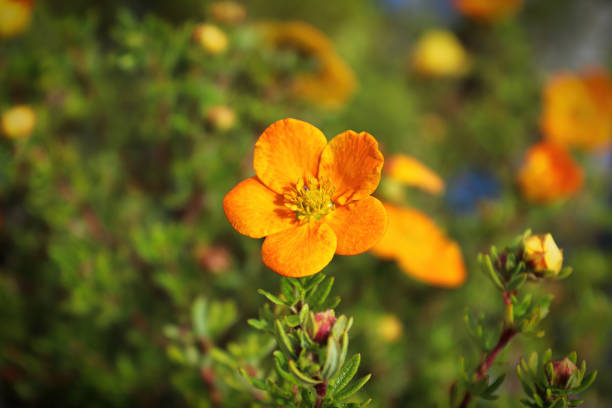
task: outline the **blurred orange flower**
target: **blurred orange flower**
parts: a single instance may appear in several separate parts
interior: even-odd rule
[[[338,108],[344,105],[352,96],[357,86],[357,81],[355,75],[348,65],[340,58],[327,36],[315,27],[307,23],[299,21],[265,23],[261,26],[267,41],[277,47],[289,47],[315,59],[318,67],[314,73],[302,74],[295,78],[293,85],[293,93],[297,97],[327,108]]]
[[[386,161],[385,168],[385,172],[388,177],[398,182],[411,186],[418,187],[433,194],[440,194],[445,189],[444,182],[436,173],[416,159],[407,155],[401,154],[396,154]]]
[[[490,22],[502,19],[516,13],[523,4],[523,0],[454,0],[453,2],[457,10],[464,15],[477,20]]]
[[[256,143],[254,153],[255,176],[241,182],[226,195],[223,201],[224,211],[230,223],[239,233],[255,238],[266,237],[262,247],[262,259],[267,266],[281,275],[299,277],[316,274],[330,262],[334,254],[353,255],[367,251],[380,240],[387,226],[387,217],[383,204],[371,195],[378,185],[384,160],[375,138],[366,132],[358,133],[348,130],[336,136],[328,143],[323,133],[315,127],[305,122],[293,119],[285,119],[276,122],[266,129]]]
[[[612,143],[612,82],[607,72],[603,70],[594,69],[580,76],[572,73],[561,73],[554,76],[545,86],[543,97],[543,110],[540,120],[540,125],[545,137],[550,141],[567,146],[593,150],[608,148]]]
[[[470,65],[470,59],[463,46],[455,35],[451,31],[438,29],[433,29],[426,32],[419,38],[413,51],[411,61],[413,69],[420,74],[427,76],[438,77],[455,77],[464,75],[468,72]]]
[[[465,281],[466,273],[461,252],[458,245],[447,237],[426,214],[408,207],[400,207],[387,203],[383,203],[389,219],[389,226],[386,233],[382,239],[372,250],[374,254],[384,259],[392,259],[397,261],[400,268],[407,274],[428,284],[447,287],[455,287],[460,285]],[[407,185],[421,188],[433,194],[440,194],[444,189],[444,182],[437,174],[414,158],[404,155],[395,155],[389,161],[384,170],[390,178]]]
[[[0,0],[0,37],[11,37],[21,33],[27,29],[30,23],[33,5],[33,0]]]
[[[401,322],[398,317],[392,314],[386,314],[379,317],[377,327],[377,333],[382,340],[387,343],[392,343],[396,341],[401,337],[403,330],[403,326]]]
[[[519,171],[518,182],[523,195],[529,200],[544,203],[566,198],[574,194],[582,187],[584,178],[583,171],[573,159],[565,148],[550,142],[540,142],[529,149],[526,155],[522,166]]]
[[[404,207],[404,208],[385,203],[384,205],[389,218],[389,227],[383,238],[372,250],[374,254],[382,258],[396,260],[401,269],[411,276],[426,283],[439,286],[454,287],[461,285],[465,281],[466,273],[460,249],[455,242],[447,238],[444,234],[427,215],[415,209]]]
[[[36,115],[32,108],[26,105],[20,105],[11,108],[3,112],[1,118],[1,124],[3,132],[7,137],[16,139],[19,138],[27,138],[32,132],[36,123]]]
[[[217,1],[212,3],[209,7],[209,11],[212,17],[216,20],[222,23],[232,24],[236,24],[241,22],[245,19],[246,15],[246,11],[245,7],[241,4],[234,1],[225,0],[227,1]]]

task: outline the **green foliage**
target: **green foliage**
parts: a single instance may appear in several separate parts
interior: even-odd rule
[[[552,352],[549,348],[540,359],[536,352],[531,353],[527,363],[523,358],[516,369],[527,398],[521,401],[524,406],[532,408],[559,408],[576,407],[583,404],[583,400],[572,398],[577,394],[584,392],[592,385],[597,375],[597,370],[586,374],[586,364],[584,360],[577,366],[577,356],[575,351],[562,360],[552,361]]]
[[[251,376],[243,369],[241,373],[253,387],[266,393],[264,404],[271,406],[296,407],[365,407],[371,400],[359,404],[351,402],[352,398],[371,378],[371,373],[355,380],[361,360],[360,354],[355,354],[347,359],[349,340],[348,333],[353,324],[353,319],[342,315],[336,318],[334,309],[339,302],[338,298],[328,299],[335,280],[320,273],[314,276],[300,279],[281,278],[281,297],[276,296],[260,289],[259,293],[266,297],[274,306],[265,305],[261,310],[259,319],[251,319],[247,322],[256,329],[264,332],[276,341],[277,349],[273,353],[275,370],[264,379]]]

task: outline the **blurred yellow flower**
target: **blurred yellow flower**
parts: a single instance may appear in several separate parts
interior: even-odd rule
[[[194,37],[205,51],[210,54],[216,55],[225,52],[228,46],[228,39],[225,33],[215,25],[205,23],[197,26],[194,32]]]
[[[245,19],[246,15],[246,11],[245,7],[241,4],[234,1],[221,1],[213,2],[209,7],[209,11],[213,19],[219,22],[223,23],[232,24],[236,24],[241,22]]]
[[[387,314],[380,317],[378,321],[377,330],[379,336],[384,342],[391,343],[397,341],[401,337],[403,330],[403,326],[400,320],[395,315]]]
[[[516,13],[520,8],[522,6],[523,0],[454,0],[453,2],[457,10],[464,15],[477,20],[489,22],[499,20],[512,15]]]
[[[542,273],[550,271],[556,275],[561,271],[563,260],[562,250],[558,248],[551,234],[549,233],[543,235],[532,235],[524,239],[523,244],[524,249],[523,258],[531,270],[537,273]]]
[[[27,138],[32,132],[36,123],[36,114],[28,105],[19,105],[11,108],[3,112],[1,119],[3,133],[10,138]]]
[[[607,72],[600,70],[592,70],[580,76],[572,73],[561,73],[554,76],[545,86],[543,96],[543,110],[540,120],[540,125],[545,137],[549,140],[566,146],[594,150],[608,148],[612,143],[612,83]]]
[[[414,209],[406,207],[398,207],[384,202],[389,220],[389,225],[386,233],[378,244],[372,250],[375,255],[385,259],[395,259],[404,272],[416,279],[432,285],[447,287],[455,287],[460,285],[465,281],[466,273],[461,252],[457,244],[449,239],[445,235],[426,214]]]
[[[234,110],[229,107],[221,105],[217,105],[219,106],[214,106],[208,109],[206,113],[206,121],[214,128],[222,131],[226,131],[234,127],[236,120],[236,115]]]
[[[357,86],[357,80],[352,70],[337,54],[331,42],[326,35],[310,24],[300,21],[264,23],[261,27],[267,41],[275,47],[286,47],[294,49],[316,60],[318,68],[312,73],[302,74],[296,77],[293,83],[293,93],[296,97],[327,108],[338,108],[344,105],[353,95]]]
[[[0,37],[12,37],[26,30],[30,24],[33,4],[33,0],[0,0]]]
[[[455,77],[463,75],[468,72],[470,65],[470,59],[463,46],[454,34],[447,30],[437,29],[433,29],[424,33],[418,40],[412,54],[411,61],[413,69],[420,74],[428,76],[439,77]]]
[[[548,142],[540,142],[529,149],[525,157],[523,164],[518,173],[518,182],[523,195],[529,200],[544,203],[566,198],[574,194],[582,187],[584,175],[582,170],[564,147]]]
[[[420,188],[432,194],[439,194],[443,192],[445,187],[444,182],[438,175],[419,161],[412,157],[402,154],[395,154],[385,164],[385,172],[388,177],[403,184]]]

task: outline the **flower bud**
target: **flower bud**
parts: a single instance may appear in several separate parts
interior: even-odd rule
[[[335,313],[333,309],[328,309],[328,310],[314,314],[315,325],[314,328],[314,341],[320,344],[324,344],[326,343],[332,328],[336,321]]]
[[[552,373],[547,373],[549,382],[553,386],[566,389],[570,388],[569,381],[573,373],[577,371],[578,367],[566,356],[563,360],[552,360]]]
[[[226,106],[220,105],[210,108],[206,113],[206,120],[210,125],[216,129],[223,131],[229,130],[235,125],[236,121],[236,115],[234,110]]]
[[[523,244],[523,258],[530,269],[537,275],[542,275],[548,271],[552,272],[556,276],[561,271],[563,260],[562,250],[558,248],[551,234],[550,233],[543,235],[532,235],[524,239]]]
[[[387,343],[391,343],[397,341],[401,337],[403,329],[402,323],[396,316],[391,314],[387,314],[379,318],[378,325],[377,329],[380,337],[383,341]]]
[[[201,24],[194,30],[194,37],[207,53],[216,55],[224,52],[228,46],[228,39],[225,33],[215,25],[209,24]]]
[[[227,0],[225,1],[218,1],[211,4],[209,8],[209,12],[214,19],[222,23],[235,24],[242,22],[246,16],[246,11],[245,7],[241,4],[234,1]]]
[[[10,138],[27,138],[32,132],[36,122],[36,116],[34,111],[28,106],[25,105],[15,106],[2,113],[1,121],[3,133]]]

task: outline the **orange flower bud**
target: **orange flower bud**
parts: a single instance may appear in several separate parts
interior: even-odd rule
[[[463,76],[469,69],[470,64],[469,57],[463,46],[452,32],[446,30],[436,29],[427,31],[418,41],[412,55],[412,65],[415,71],[422,75],[438,77],[451,76]]]
[[[9,109],[2,114],[1,120],[3,133],[10,138],[27,138],[32,132],[36,122],[36,114],[29,106],[21,105]]]
[[[201,24],[194,30],[194,37],[205,51],[210,54],[216,55],[225,52],[228,46],[228,38],[224,32],[216,26],[211,24]]]
[[[518,182],[523,195],[529,200],[542,203],[550,202],[560,199],[569,197],[574,194],[582,187],[584,178],[583,171],[564,148],[549,142],[541,142],[531,147],[527,153],[518,175]]]
[[[548,271],[553,272],[555,276],[561,271],[563,260],[562,250],[558,248],[551,234],[550,233],[543,235],[532,235],[524,239],[523,244],[524,248],[523,253],[523,258],[530,269],[538,275],[543,274]]]

